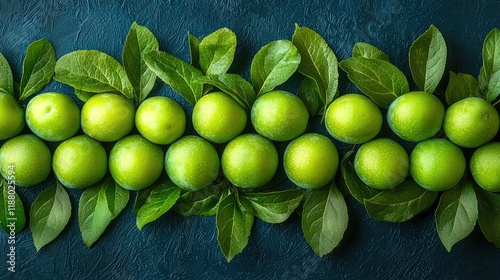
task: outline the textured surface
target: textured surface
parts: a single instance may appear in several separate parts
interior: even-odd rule
[[[406,223],[394,224],[375,222],[368,218],[363,208],[351,198],[347,200],[350,218],[348,230],[340,246],[324,258],[316,257],[302,236],[299,219],[296,215],[282,225],[268,225],[260,221],[256,222],[247,248],[228,265],[217,245],[214,218],[184,218],[170,212],[141,231],[137,230],[130,203],[123,213],[113,222],[99,241],[89,250],[82,243],[76,219],[79,191],[70,191],[74,211],[69,225],[56,240],[36,253],[29,229],[17,236],[17,271],[14,275],[6,270],[6,234],[0,234],[0,279],[157,279],[161,278],[180,279],[361,279],[488,279],[497,278],[500,265],[499,250],[485,240],[478,228],[468,238],[456,245],[449,254],[441,244],[435,229],[432,210]],[[312,28],[325,37],[340,60],[347,58],[354,43],[362,41],[375,45],[388,53],[394,63],[409,75],[407,52],[412,41],[433,23],[441,30],[448,45],[448,70],[476,75],[481,65],[481,48],[483,39],[492,28],[500,26],[500,3],[493,1],[433,1],[405,1],[399,0],[377,1],[326,0],[280,1],[246,0],[188,1],[173,0],[103,1],[54,0],[50,1],[2,0],[0,4],[0,50],[11,64],[18,81],[21,73],[22,58],[29,43],[42,37],[52,42],[59,56],[78,49],[98,49],[120,59],[126,34],[133,21],[146,26],[157,36],[161,49],[184,59],[188,59],[187,32],[202,37],[221,27],[229,27],[238,35],[238,44],[235,62],[230,71],[248,75],[251,59],[260,47],[275,39],[291,39],[295,23]],[[41,187],[19,190],[26,208],[42,190]],[[46,90],[56,90],[71,94],[71,88],[53,82]],[[170,90],[158,83],[154,93],[172,95]],[[296,91],[293,80],[289,86]],[[192,110],[183,102],[188,111]]]

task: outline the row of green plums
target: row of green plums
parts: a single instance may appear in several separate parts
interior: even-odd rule
[[[81,110],[71,98],[61,93],[52,92],[40,94],[31,99],[25,111],[11,95],[0,93],[0,139],[8,139],[0,149],[0,171],[5,179],[14,179],[19,186],[33,186],[45,180],[52,169],[60,182],[68,188],[84,188],[99,182],[109,170],[116,182],[126,189],[135,190],[143,189],[155,182],[165,169],[170,179],[181,188],[193,191],[199,190],[213,183],[221,169],[227,179],[234,185],[241,188],[258,188],[268,183],[276,173],[279,157],[273,141],[291,141],[284,152],[283,163],[288,178],[295,184],[304,188],[317,188],[328,184],[335,176],[339,163],[339,155],[333,142],[328,137],[315,133],[305,133],[309,120],[309,113],[302,100],[295,95],[284,91],[273,91],[260,96],[251,107],[250,119],[256,133],[244,133],[248,120],[248,115],[244,108],[230,96],[221,92],[212,92],[199,99],[193,108],[192,123],[198,135],[185,135],[186,115],[181,106],[170,98],[159,96],[147,98],[136,110],[129,99],[117,94],[96,94],[85,103]],[[490,142],[498,132],[499,124],[498,111],[482,98],[466,98],[455,103],[446,109],[438,98],[425,92],[410,92],[393,101],[387,112],[386,119],[392,130],[404,141],[419,142],[410,155],[398,142],[387,138],[376,138],[382,126],[383,116],[379,107],[366,96],[358,94],[346,94],[334,100],[325,112],[325,125],[330,135],[337,140],[350,144],[362,144],[355,155],[354,166],[359,177],[369,186],[383,190],[394,188],[411,175],[419,185],[429,190],[442,191],[455,186],[464,175],[467,164],[461,148],[476,148],[470,162],[471,173],[479,186],[492,191],[500,191],[500,143]],[[60,142],[52,156],[44,141]],[[115,142],[108,156],[101,142]],[[23,129],[25,122],[33,133],[17,136]],[[442,127],[447,138],[433,138]],[[214,145],[224,144],[221,156]],[[129,135],[135,125],[139,134]],[[81,127],[85,134],[75,136]],[[169,149],[164,153],[161,145],[167,145]]]

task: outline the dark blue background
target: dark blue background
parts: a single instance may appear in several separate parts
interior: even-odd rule
[[[362,279],[477,279],[498,278],[500,271],[500,251],[485,240],[478,227],[468,238],[457,244],[449,254],[441,244],[435,229],[432,209],[408,222],[397,224],[376,222],[368,218],[362,206],[349,197],[349,226],[342,243],[328,256],[319,259],[302,237],[299,218],[295,215],[282,225],[269,225],[257,220],[247,248],[228,265],[216,242],[215,218],[211,217],[184,218],[170,212],[139,232],[131,209],[134,194],[127,208],[109,227],[100,240],[90,249],[86,248],[81,239],[76,219],[79,191],[70,191],[74,211],[68,226],[57,239],[38,252],[34,248],[30,231],[26,230],[17,236],[17,273],[7,272],[6,233],[1,234],[0,279],[155,279],[162,278],[185,279]],[[162,49],[183,59],[188,60],[187,31],[201,38],[222,27],[228,27],[237,34],[238,42],[235,62],[230,71],[247,76],[251,59],[260,47],[275,39],[291,39],[295,23],[312,28],[324,37],[341,60],[349,57],[353,44],[361,41],[373,44],[388,53],[392,61],[406,73],[411,81],[407,54],[410,44],[433,23],[440,29],[448,45],[448,70],[477,75],[481,66],[481,50],[483,39],[492,28],[500,26],[500,3],[493,1],[406,1],[400,0],[378,1],[327,0],[299,1],[247,1],[243,0],[191,1],[133,1],[61,0],[43,1],[1,0],[0,5],[0,49],[13,68],[15,79],[19,81],[24,53],[29,43],[43,37],[52,42],[58,56],[79,49],[98,49],[111,55],[120,61],[124,40],[133,21],[146,26],[156,35]],[[44,187],[18,189],[27,209]],[[53,82],[45,89],[73,94],[69,87]],[[175,95],[158,81],[154,94]]]

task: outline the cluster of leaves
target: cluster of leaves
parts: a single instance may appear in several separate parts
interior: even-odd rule
[[[256,99],[286,82],[294,73],[299,72],[302,78],[298,93],[312,116],[323,115],[327,107],[338,95],[339,66],[359,89],[383,108],[387,108],[394,99],[410,91],[410,85],[403,72],[390,62],[388,55],[375,47],[365,43],[358,43],[354,46],[351,57],[339,63],[333,51],[319,34],[309,28],[297,26],[291,40],[275,40],[264,46],[256,53],[251,62],[249,81],[237,73],[228,73],[233,62],[237,44],[236,34],[228,28],[221,28],[201,39],[189,33],[187,37],[190,53],[189,63],[159,49],[159,44],[153,33],[145,27],[133,23],[126,38],[121,63],[107,54],[97,50],[79,50],[63,55],[56,62],[54,48],[45,40],[36,41],[28,48],[23,68],[23,77],[19,86],[15,85],[7,61],[0,55],[0,71],[9,75],[0,75],[0,90],[13,95],[18,88],[20,102],[41,90],[53,79],[72,87],[76,96],[84,102],[97,93],[112,93],[121,94],[134,101],[136,106],[146,99],[158,78],[193,105],[204,95],[218,89],[231,96],[249,112]],[[338,179],[322,188],[308,191],[295,187],[283,190],[270,189],[248,192],[241,191],[222,177],[211,186],[199,192],[182,191],[164,176],[148,189],[136,192],[133,210],[139,230],[171,210],[183,216],[215,216],[218,244],[229,262],[246,247],[255,218],[272,224],[285,222],[294,212],[300,213],[304,237],[316,254],[322,256],[331,252],[341,241],[348,224],[348,211],[344,196],[349,194],[365,206],[368,214],[378,221],[403,222],[428,209],[439,199],[435,215],[438,234],[448,250],[472,231],[477,220],[486,238],[499,247],[500,196],[477,188],[470,179],[465,178],[454,188],[441,194],[424,190],[410,179],[392,191],[377,191],[364,184],[356,175],[352,161],[354,150],[344,154]],[[91,247],[130,201],[131,194],[109,177],[82,192],[78,205],[78,221],[84,245]],[[39,250],[58,236],[66,226],[72,213],[70,198],[64,187],[57,181],[39,195],[31,206],[29,222],[35,246]],[[483,65],[478,80],[469,75],[451,72],[445,100],[450,104],[468,96],[486,96],[491,103],[498,98],[500,60],[494,51],[500,46],[498,29],[487,35],[483,49]],[[433,94],[442,78],[446,62],[446,47],[442,34],[432,26],[412,44],[409,53],[410,68],[416,85],[420,90]],[[8,183],[2,180],[0,225],[6,230]],[[19,218],[25,217],[23,207],[16,207]]]

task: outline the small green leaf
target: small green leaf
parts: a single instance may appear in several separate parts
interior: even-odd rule
[[[321,95],[317,83],[312,79],[305,76],[300,85],[298,96],[302,100],[309,112],[311,116],[315,116],[323,112],[324,108],[324,104],[321,99]]]
[[[173,208],[177,213],[183,216],[211,216],[216,215],[217,211],[217,207],[222,194],[223,188],[227,187],[227,181],[222,181],[224,182],[214,186],[210,186],[199,191],[193,192],[186,192],[180,196]]]
[[[63,230],[66,226],[71,215],[72,208],[69,196],[63,186],[58,181],[42,191],[33,203],[30,212],[30,228],[32,232],[33,241],[37,251],[38,251],[44,246],[54,240]]]
[[[491,102],[497,98],[500,93],[500,30],[494,27],[485,38],[482,49],[482,56],[483,64],[480,70],[479,77],[479,84],[481,89],[485,95],[488,101]]]
[[[369,59],[364,57],[352,57],[340,62],[340,67],[348,74],[348,78],[366,95],[370,97],[376,104],[383,108],[388,108],[391,103],[398,97],[405,93],[409,92],[409,85],[404,73],[391,63],[384,60]]]
[[[248,243],[249,238],[253,221],[253,214],[244,208],[242,208],[235,191],[226,196],[222,196],[221,200],[219,204],[216,216],[217,238],[219,245],[227,261],[229,262],[237,255],[242,252]]]
[[[445,69],[446,64],[447,50],[445,41],[439,30],[433,25],[431,25],[428,30],[416,39],[410,47],[409,52],[409,63],[411,72],[414,80],[420,90],[428,93],[433,94],[441,79]]]
[[[251,204],[254,210],[255,216],[267,223],[281,223],[288,219],[289,217],[301,203],[304,191],[301,189],[291,189],[287,190],[268,192],[251,192],[242,194]]]
[[[12,232],[19,233],[24,229],[26,221],[26,217],[23,204],[15,189],[15,185],[13,181],[9,181],[1,180],[0,203],[0,226],[5,232],[9,234]],[[15,175],[11,178],[14,179]]]
[[[8,62],[4,56],[0,53],[0,91],[2,91],[11,95],[14,96],[14,84],[12,72],[11,68]]]
[[[357,42],[353,47],[352,52],[352,57],[363,57],[371,59],[375,59],[384,60],[388,62],[390,62],[389,56],[385,53],[379,49],[372,45],[365,43],[361,42]]]
[[[199,60],[201,71],[207,75],[217,75],[226,73],[233,61],[237,42],[236,34],[228,28],[221,28],[202,39],[199,45]]]
[[[82,101],[85,102],[90,99],[90,98],[96,94],[97,93],[91,92],[87,92],[82,90],[76,89],[74,89],[74,92],[77,98]]]
[[[296,71],[301,59],[301,57],[296,47],[289,40],[277,40],[266,45],[259,50],[254,57],[251,64],[250,74],[252,83],[256,91],[258,96],[273,90],[277,86],[282,84],[289,79],[292,74]]]
[[[422,188],[414,181],[405,181],[394,189],[381,192],[372,198],[370,199],[365,199],[365,207],[370,217],[378,221],[395,222],[404,222],[425,211],[435,202],[438,196],[438,192],[428,191]]]
[[[454,244],[455,244],[469,235],[473,230],[476,224],[478,217],[478,203],[472,183],[468,180],[464,180],[454,188],[446,191],[441,195],[438,206],[435,213],[435,221],[438,234],[447,251],[450,252]]]
[[[136,195],[133,207],[133,213],[137,216],[139,209],[145,204],[148,199],[150,195],[150,194],[154,188],[154,186],[150,186],[150,187],[144,189],[136,192]]]
[[[329,253],[339,244],[342,239],[348,223],[348,211],[344,198],[338,189],[333,184],[322,188],[311,190],[304,202],[302,213],[302,228],[304,236],[306,240],[317,255],[321,257]]]
[[[359,202],[364,204],[365,199],[370,199],[377,195],[380,191],[376,189],[372,188],[367,185],[360,179],[355,170],[352,162],[350,158],[354,153],[354,151],[348,151],[344,156],[341,163],[341,170],[344,181],[348,189],[350,194]]]
[[[460,73],[455,74],[455,72],[449,71],[450,76],[447,88],[446,89],[446,99],[448,106],[462,99],[470,97],[477,97],[481,96],[478,80],[473,76],[468,74]]]
[[[333,51],[323,37],[313,30],[306,27],[299,27],[296,23],[294,33],[292,37],[292,42],[297,48],[301,58],[300,64],[298,68],[298,71],[305,76],[310,78],[316,82],[320,100],[322,101],[323,112],[325,112],[328,105],[333,101],[338,89],[338,78],[339,74],[338,69],[338,61]]]
[[[160,79],[171,87],[176,91],[192,105],[194,105],[203,93],[203,84],[198,81],[199,77],[203,76],[202,72],[189,64],[174,56],[162,51],[157,51],[146,54],[144,58],[147,65]]]
[[[57,62],[55,68],[55,74],[54,79],[81,91],[97,93],[121,93],[129,99],[133,99],[133,87],[128,78],[125,69],[117,60],[105,53],[95,50],[79,50],[63,55]]]
[[[104,232],[111,221],[121,212],[128,202],[129,196],[129,192],[118,186],[110,177],[100,183],[85,190],[80,198],[78,212],[78,218],[80,230],[84,244],[89,248],[95,243]]]
[[[199,62],[200,57],[199,50],[199,46],[201,41],[199,38],[192,34],[188,32],[188,43],[190,55],[190,64],[195,67],[199,67],[199,66],[200,60]]]
[[[154,35],[149,29],[134,22],[131,27],[125,41],[122,57],[124,68],[131,83],[134,89],[136,97],[135,100],[140,104],[148,95],[154,86],[156,79],[155,73],[151,71],[144,61],[144,54],[153,51],[158,51],[159,45],[157,40]]]
[[[130,192],[127,190],[121,187],[116,183],[115,182],[113,186],[109,185],[105,189],[108,207],[109,210],[112,215],[112,219],[116,218],[122,211],[126,206],[130,198]]]
[[[256,94],[254,89],[252,85],[246,80],[237,74],[231,74],[223,73],[225,74],[206,76],[200,77],[199,82],[212,85],[218,88],[222,91],[231,96],[243,107],[248,111],[250,110],[253,104],[256,99]]]
[[[54,75],[54,70],[56,63],[56,56],[54,48],[50,42],[45,39],[40,39],[30,44],[27,49],[23,64],[22,75],[20,86],[20,100],[22,101],[26,99],[30,96],[41,91],[52,79]]]
[[[166,181],[153,186],[152,190],[148,192],[148,196],[146,200],[142,206],[138,209],[137,214],[136,225],[140,231],[146,224],[154,221],[167,212],[176,202],[180,195],[181,189],[174,184],[170,181]]]
[[[500,248],[500,194],[496,194],[482,189],[482,188],[477,187],[475,188],[478,201],[478,222],[482,232],[486,238],[489,242],[494,243],[497,248]]]

